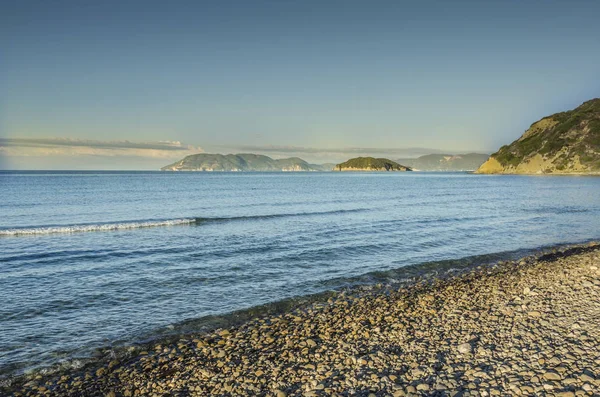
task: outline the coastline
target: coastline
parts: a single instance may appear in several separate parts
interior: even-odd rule
[[[600,172],[563,172],[565,173],[557,172],[552,172],[548,173],[544,172],[529,173],[519,172],[477,172],[477,170],[470,173],[477,175],[511,175],[534,176],[600,176]]]
[[[540,394],[568,396],[591,395],[600,388],[600,332],[598,328],[600,280],[600,243],[564,247],[553,253],[540,254],[487,266],[481,266],[444,278],[425,279],[404,287],[379,286],[332,294],[326,302],[311,303],[287,312],[262,316],[231,327],[200,335],[188,335],[134,353],[127,359],[111,361],[95,369],[74,370],[13,384],[6,392],[18,395],[136,395],[173,393],[177,395],[298,395],[315,396],[339,393],[357,395],[453,395],[453,391],[479,390],[480,395]]]

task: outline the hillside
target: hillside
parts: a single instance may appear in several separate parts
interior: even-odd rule
[[[441,154],[431,154],[422,156],[417,158],[407,159],[398,159],[397,162],[419,171],[472,171],[477,169],[490,157],[486,154],[472,153],[460,154],[455,155]]]
[[[503,146],[495,153],[478,169],[476,173],[531,174],[535,173],[539,174],[600,173],[600,99],[596,98],[585,103],[573,110],[559,113],[546,117],[536,122],[518,139],[509,145]]]
[[[311,164],[297,157],[284,159],[273,159],[267,156],[254,154],[227,154],[229,155],[200,153],[188,156],[179,161],[161,168],[162,171],[212,171],[231,172],[254,171],[272,172],[293,171],[330,171],[331,167]]]
[[[383,158],[363,157],[357,157],[336,165],[334,169],[336,171],[413,171],[410,168],[397,163],[391,160]]]

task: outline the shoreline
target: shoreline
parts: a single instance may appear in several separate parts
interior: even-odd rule
[[[512,175],[535,176],[600,176],[600,171],[582,172],[531,172],[533,173],[525,172],[478,172],[478,170],[474,170],[476,171],[470,172],[475,175]]]
[[[314,304],[326,302],[328,298],[341,293],[356,295],[378,289],[395,289],[438,278],[454,277],[477,266],[488,266],[500,262],[514,260],[529,256],[537,256],[558,250],[584,245],[596,240],[586,240],[578,242],[567,243],[468,256],[464,257],[421,262],[383,270],[377,270],[358,275],[336,278],[327,281],[335,284],[319,292],[297,295],[274,301],[242,308],[229,312],[192,318],[148,330],[126,339],[117,339],[105,344],[88,349],[88,353],[73,353],[70,358],[54,363],[35,365],[29,367],[16,365],[12,370],[7,370],[8,366],[0,371],[0,389],[11,384],[22,384],[40,375],[46,378],[59,374],[81,370],[95,369],[107,364],[115,358],[121,361],[126,360],[158,343],[169,343],[187,335],[195,335],[207,333],[219,328],[232,327],[257,318],[285,313]]]
[[[518,260],[470,269],[455,275],[418,281],[407,287],[379,286],[335,293],[325,302],[312,303],[283,313],[263,315],[231,327],[197,335],[184,335],[151,347],[145,351],[132,351],[131,357],[111,361],[96,369],[72,370],[9,385],[5,392],[26,395],[137,395],[169,392],[178,395],[330,395],[337,392],[343,395],[441,395],[452,390],[471,390],[485,388],[487,395],[515,394],[508,386],[514,385],[522,392],[573,393],[579,389],[581,395],[591,395],[584,389],[600,390],[600,374],[592,371],[600,366],[600,331],[588,329],[591,324],[579,324],[576,330],[564,329],[547,318],[543,310],[533,310],[548,293],[541,285],[571,282],[560,278],[561,274],[568,271],[586,279],[583,289],[579,284],[575,292],[592,294],[592,319],[600,317],[598,293],[600,289],[600,243],[590,243],[566,247],[554,253],[533,255]],[[562,361],[542,373],[536,374],[556,357],[539,358],[535,367],[526,372],[531,374],[511,383],[490,384],[507,365],[511,358],[504,355],[501,363],[489,361],[502,351],[494,342],[494,325],[505,331],[505,320],[511,320],[511,330],[503,341],[513,345],[529,338],[535,339],[546,328],[552,329],[551,338],[573,339],[573,331],[585,335],[578,342],[591,344],[591,350],[578,348],[584,353],[570,351],[569,365],[589,363],[590,367],[577,368],[578,373],[567,379],[554,367],[560,367]],[[467,357],[480,362],[480,355],[486,362],[485,367],[469,368]],[[553,296],[549,299],[583,299],[572,294]],[[529,324],[538,328],[524,330],[522,335],[513,331]],[[485,299],[472,302],[469,297],[480,295]],[[487,333],[479,327],[488,321]],[[502,300],[490,291],[501,291]],[[518,285],[507,283],[512,278]],[[527,342],[527,350],[535,345]]]
[[[479,266],[492,266],[507,261],[519,260],[528,257],[535,257],[562,250],[583,246],[597,240],[592,239],[571,243],[566,243],[467,256],[463,257],[421,262],[388,269],[368,272],[363,274],[332,279],[327,283],[335,282],[322,291],[292,296],[278,300],[241,308],[234,311],[186,319],[175,323],[154,328],[124,339],[117,339],[102,345],[87,349],[87,353],[73,352],[70,358],[53,363],[28,366],[14,366],[11,371],[4,367],[0,373],[0,391],[8,385],[25,383],[41,375],[45,379],[60,374],[89,370],[93,371],[115,359],[125,361],[137,355],[140,351],[151,350],[155,344],[168,344],[187,336],[205,334],[220,328],[238,326],[255,319],[283,314],[310,306],[324,303],[330,298],[341,294],[360,295],[392,290],[402,287],[411,287],[418,283],[424,283],[437,279],[456,277]]]

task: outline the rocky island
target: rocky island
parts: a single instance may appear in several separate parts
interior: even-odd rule
[[[336,165],[334,169],[336,171],[412,171],[412,169],[385,158],[361,157],[357,157]]]
[[[187,156],[181,160],[161,168],[162,171],[207,171],[236,172],[284,172],[321,171],[331,171],[331,165],[325,165],[311,164],[297,157],[282,159],[273,159],[267,156],[248,153],[222,155],[224,154],[218,154],[201,153]]]
[[[559,113],[543,118],[535,123],[518,139],[509,145],[503,146],[486,161],[476,172],[483,174],[600,174],[600,97],[584,103],[573,110]]]

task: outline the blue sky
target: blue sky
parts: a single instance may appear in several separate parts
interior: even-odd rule
[[[155,168],[184,153],[199,151],[220,152],[255,151],[277,156],[298,155],[312,161],[336,161],[344,157],[347,148],[394,155],[407,148],[423,148],[454,152],[470,151],[491,152],[518,137],[531,123],[548,114],[575,107],[584,101],[600,95],[600,2],[596,1],[335,1],[188,1],[103,2],[27,1],[0,4],[0,138],[5,138],[0,168],[79,168],[104,166],[128,168]],[[166,151],[153,153],[117,143],[122,142],[168,142]],[[34,142],[59,137],[59,149],[46,143],[31,151]],[[30,139],[32,144],[17,150],[16,139]],[[65,152],[66,140],[78,142]],[[82,141],[91,149],[81,153]]]

